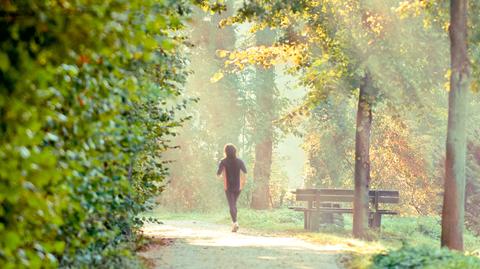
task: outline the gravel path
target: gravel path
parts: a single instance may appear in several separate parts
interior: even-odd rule
[[[254,269],[258,268],[293,269],[308,269],[312,268],[331,269],[340,268],[335,261],[339,250],[333,246],[314,244],[295,238],[259,235],[240,229],[239,233],[232,233],[229,226],[190,221],[167,221],[163,224],[146,224],[143,229],[146,235],[157,239],[139,254],[149,260],[154,268],[179,268],[183,269],[222,268]]]

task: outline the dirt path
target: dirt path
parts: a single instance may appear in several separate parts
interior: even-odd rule
[[[163,224],[147,224],[144,228],[145,234],[159,239],[144,251],[140,255],[151,261],[155,268],[180,268],[184,269],[201,268],[230,268],[249,269],[264,268],[287,269],[308,269],[312,268],[331,269],[341,268],[336,263],[338,250],[335,246],[318,245],[294,238],[258,235],[241,229],[238,233],[230,233],[230,227],[223,225],[219,225],[201,222],[185,221],[167,221]]]

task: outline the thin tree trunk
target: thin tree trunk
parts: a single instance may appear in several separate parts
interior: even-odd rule
[[[463,245],[465,189],[466,136],[466,117],[467,97],[469,86],[470,68],[467,51],[467,0],[451,0],[451,8],[450,12],[451,18],[450,32],[451,48],[451,71],[449,101],[448,126],[447,132],[446,151],[444,194],[442,217],[442,226],[441,245],[452,249],[463,250]]]
[[[368,213],[369,199],[368,195],[369,191],[370,171],[370,158],[369,154],[370,144],[370,136],[372,121],[372,106],[374,99],[373,87],[370,75],[367,73],[363,79],[360,89],[357,114],[356,127],[355,166],[355,195],[354,202],[353,225],[353,236],[357,238],[365,238],[365,230],[368,225]]]
[[[273,68],[267,69],[257,69],[256,78],[258,82],[257,95],[257,105],[259,109],[256,114],[256,136],[254,172],[254,188],[252,194],[251,208],[256,209],[268,209],[270,193],[269,186],[272,161],[273,139],[273,126],[272,122],[274,117],[274,97],[275,77]],[[274,40],[274,33],[268,29],[263,31],[257,32],[257,45],[271,45]]]

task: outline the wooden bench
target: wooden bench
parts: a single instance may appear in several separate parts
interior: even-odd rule
[[[344,189],[298,189],[292,193],[296,195],[296,201],[300,201],[307,202],[307,207],[288,207],[291,209],[304,212],[304,228],[307,230],[317,230],[319,225],[319,219],[321,215],[326,216],[331,218],[333,214],[343,214],[348,213],[353,214],[354,190]],[[381,204],[399,204],[399,192],[394,190],[370,190],[369,193],[370,202],[369,211],[369,226],[373,228],[380,228],[382,215],[396,215],[397,211],[383,209],[379,208]],[[342,207],[345,203],[349,207]]]

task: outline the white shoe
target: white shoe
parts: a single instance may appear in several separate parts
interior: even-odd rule
[[[232,232],[237,232],[239,228],[239,226],[237,222],[235,222],[234,224],[233,222],[232,228]]]

